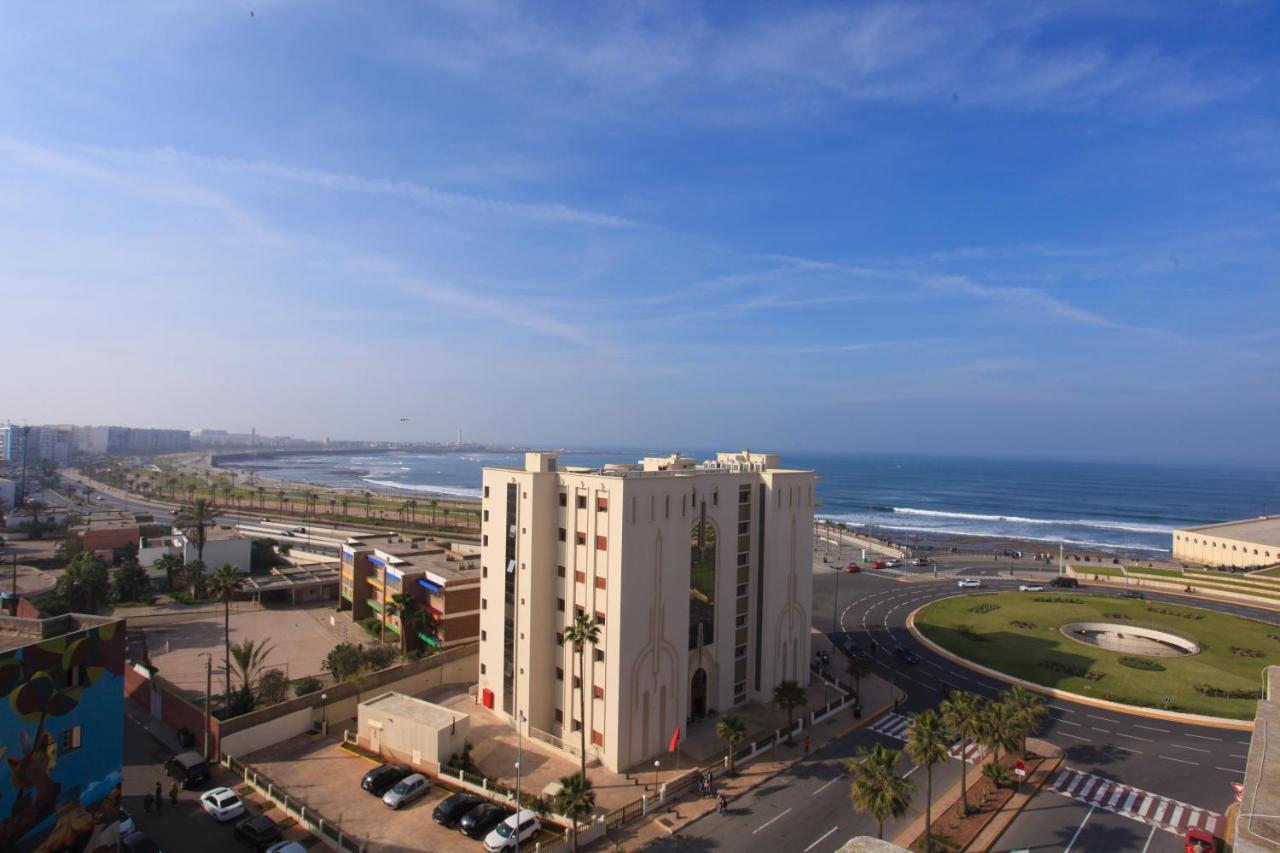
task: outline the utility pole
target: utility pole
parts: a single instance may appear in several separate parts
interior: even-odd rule
[[[204,715],[205,719],[203,749],[203,755],[206,761],[210,759],[211,719],[211,682],[212,674],[211,657],[210,653],[204,653],[206,660],[206,688],[204,706]]]

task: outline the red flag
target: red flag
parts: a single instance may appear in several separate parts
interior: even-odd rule
[[[669,743],[668,750],[669,753],[673,753],[676,751],[680,738],[680,726],[678,723],[676,728]]]

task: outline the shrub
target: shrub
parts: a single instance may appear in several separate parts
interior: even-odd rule
[[[365,649],[363,655],[365,664],[368,669],[374,671],[384,669],[392,665],[398,657],[398,653],[393,647],[382,645],[374,645]]]
[[[1107,612],[1102,614],[1104,618],[1121,621],[1132,621],[1132,617],[1126,614],[1117,612]]]
[[[284,701],[287,697],[290,681],[282,670],[274,668],[263,673],[259,678],[257,688],[259,702],[265,705],[273,705]]]
[[[1137,670],[1150,671],[1164,671],[1165,667],[1156,661],[1145,658],[1133,657],[1126,656],[1119,659],[1120,664]]]
[[[956,629],[965,639],[976,642],[982,642],[986,640],[986,637],[974,631],[973,627],[968,624],[959,624]]]
[[[1000,608],[1000,605],[992,603],[985,603],[969,608],[969,612],[980,614],[990,612]]]
[[[1040,666],[1059,673],[1071,676],[1083,678],[1090,681],[1100,681],[1105,674],[1092,671],[1087,669],[1066,664],[1055,660],[1047,659],[1039,661]]]
[[[1031,599],[1035,602],[1042,603],[1071,604],[1080,604],[1084,603],[1082,599],[1076,597],[1062,596],[1038,596]]]
[[[1258,700],[1262,698],[1261,689],[1249,689],[1231,690],[1203,684],[1199,684],[1194,687],[1198,694],[1208,697],[1218,698]]]
[[[1036,624],[1020,620],[1011,620],[1009,624],[1013,627],[1024,630],[1034,630],[1038,627]]]
[[[1149,612],[1172,616],[1193,621],[1204,619],[1204,614],[1193,612],[1195,611],[1184,611],[1158,606],[1149,606],[1146,608]]]
[[[1262,652],[1249,648],[1234,646],[1230,646],[1231,650],[1234,654],[1250,658],[1261,658],[1264,656]]]
[[[451,755],[447,763],[448,767],[455,770],[461,770],[470,773],[479,773],[479,769],[475,764],[472,758],[473,745],[469,740],[465,740],[461,753],[455,753]]]
[[[308,676],[298,679],[293,682],[294,691],[296,696],[300,697],[320,690],[322,686],[321,682],[316,678],[312,676]]]
[[[1008,768],[995,762],[986,765],[983,769],[983,774],[996,788],[1003,787],[1011,782],[1012,774]]]
[[[358,623],[369,635],[375,639],[380,639],[382,634],[382,624],[378,617],[374,616],[370,616],[359,620]]]

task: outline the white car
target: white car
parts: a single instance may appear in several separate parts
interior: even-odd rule
[[[902,564],[901,560],[893,558],[885,560],[885,568],[896,568],[901,566]]]
[[[136,831],[137,831],[136,823],[131,815],[123,808],[118,808],[118,836],[122,838]]]
[[[534,812],[529,810],[523,810],[510,816],[492,831],[484,840],[485,851],[492,853],[515,847],[518,842],[524,842],[537,835],[541,827],[540,820]]]
[[[227,821],[242,816],[245,812],[244,802],[234,791],[226,787],[219,787],[208,791],[201,795],[200,800],[202,808],[211,816],[220,822]]]
[[[426,777],[419,773],[414,773],[397,782],[383,797],[383,803],[388,807],[397,810],[423,796],[428,792],[429,783]]]
[[[982,585],[981,580],[976,578],[961,578],[957,580],[957,586],[961,588],[980,588]]]
[[[1043,586],[1038,584],[1019,584],[1019,591],[1028,592],[1043,592]]]
[[[281,841],[267,848],[266,853],[307,853],[307,848],[295,841]]]

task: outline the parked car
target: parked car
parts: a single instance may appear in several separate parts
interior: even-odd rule
[[[901,560],[895,558],[891,558],[884,561],[884,566],[887,568],[896,568],[901,566],[902,564]]]
[[[397,782],[383,797],[383,803],[390,808],[397,810],[425,795],[429,789],[429,782],[423,774],[414,773]]]
[[[875,561],[870,564],[870,568],[878,570],[886,568],[886,563],[883,561]]]
[[[915,665],[920,663],[921,659],[915,651],[905,645],[897,644],[893,650],[893,654],[900,660],[909,665]]]
[[[220,822],[226,821],[242,816],[245,812],[244,802],[234,791],[226,787],[218,787],[204,793],[200,798],[201,806],[205,812]]]
[[[125,808],[122,807],[118,809],[118,837],[122,838],[136,831],[137,827],[135,821]]]
[[[433,811],[432,817],[435,822],[447,828],[456,828],[463,816],[468,812],[483,802],[483,798],[467,792],[458,792],[444,799]]]
[[[912,563],[914,566],[921,567],[929,566],[930,562],[927,557],[918,557],[913,560]]]
[[[1221,840],[1211,833],[1203,829],[1193,828],[1187,831],[1184,841],[1184,853],[1219,853],[1222,849]]]
[[[257,853],[265,853],[270,848],[283,840],[279,827],[269,818],[264,815],[256,815],[244,819],[237,824],[234,831],[235,837],[239,843],[253,850]]]
[[[1043,586],[1039,584],[1019,584],[1019,591],[1026,592],[1039,592],[1043,591]]]
[[[860,566],[856,563],[850,563],[844,568],[845,573],[857,573],[861,571]]]
[[[303,845],[297,842],[291,841],[281,841],[268,848],[264,853],[307,853],[307,848]]]
[[[1141,592],[1133,590],[1124,590],[1119,593],[1119,596],[1124,598],[1141,600],[1145,598],[1144,594]]]
[[[957,586],[960,588],[980,588],[982,584],[981,580],[977,578],[961,578],[957,580]]]
[[[1079,587],[1079,582],[1077,578],[1063,576],[1061,577],[1056,577],[1050,581],[1050,586],[1060,588],[1075,588]]]
[[[484,838],[484,845],[487,852],[491,853],[515,847],[517,843],[526,841],[536,835],[541,830],[541,824],[536,814],[529,810],[522,810],[506,819]]]
[[[383,764],[365,774],[361,782],[362,789],[375,796],[381,797],[396,784],[414,772],[410,767],[400,764]]]
[[[507,818],[507,811],[501,806],[495,803],[484,802],[469,811],[461,818],[458,828],[463,835],[476,840],[482,839],[486,836],[500,823]]]
[[[121,850],[125,853],[163,853],[160,847],[142,831],[134,831],[124,836],[120,840]]]
[[[168,776],[174,779],[184,788],[197,788],[210,780],[210,769],[208,763],[200,753],[193,751],[188,751],[176,755],[166,762],[165,769]]]
[[[848,657],[852,657],[861,653],[861,649],[855,641],[847,634],[840,642],[840,648]]]

